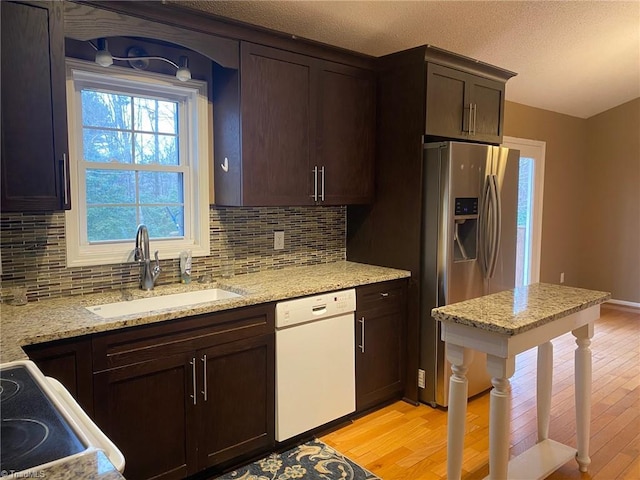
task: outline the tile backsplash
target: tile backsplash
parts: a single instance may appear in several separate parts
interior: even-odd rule
[[[192,265],[192,277],[195,282],[201,275],[209,275],[214,279],[219,278],[222,257],[233,256],[235,275],[296,265],[309,265],[344,260],[346,256],[346,206],[332,207],[210,207],[210,233],[211,255],[204,257],[194,257]],[[29,301],[70,295],[95,293],[118,288],[134,288],[138,285],[139,266],[132,264],[120,264],[66,268],[65,224],[63,211],[50,214],[3,213],[0,217],[0,249],[2,265],[2,298],[11,287],[26,286]],[[178,259],[161,260],[162,271],[157,285],[180,282]],[[285,249],[273,250],[274,230],[285,230]],[[130,239],[133,250],[134,239]]]

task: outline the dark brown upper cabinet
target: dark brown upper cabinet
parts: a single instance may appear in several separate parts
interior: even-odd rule
[[[2,138],[1,159],[1,208],[3,212],[52,211],[70,208],[69,195],[68,157],[63,24],[63,2],[52,2],[25,3],[1,2],[1,59],[2,105],[1,134]]]
[[[316,162],[321,170],[319,174],[321,202],[332,205],[372,203],[374,198],[375,117],[375,81],[369,72],[349,66],[322,61],[319,71],[318,117],[317,130],[317,155]]]
[[[427,63],[426,134],[432,136],[467,140],[490,143],[500,143],[502,138],[505,83],[481,77],[433,63]]]
[[[408,58],[419,56],[421,75],[425,75],[426,85],[425,135],[437,139],[454,139],[494,144],[502,143],[504,116],[505,84],[515,73],[434,47],[426,46],[408,51]],[[396,58],[403,58],[403,52]]]
[[[222,205],[267,206],[309,205],[335,205],[372,202],[375,134],[375,82],[372,72],[358,68],[273,48],[242,42],[241,47],[241,70],[214,68],[214,158],[215,204]]]

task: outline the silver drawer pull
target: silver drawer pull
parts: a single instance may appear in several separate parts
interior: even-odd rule
[[[193,405],[197,405],[197,397],[196,393],[197,389],[196,378],[196,361],[195,357],[190,361],[190,365],[192,366],[192,373],[193,391],[193,395],[192,393],[191,397],[193,400]]]
[[[360,352],[365,353],[365,318],[364,316],[358,321],[361,325],[361,344],[357,346],[362,351]]]
[[[316,203],[318,200],[318,167],[314,165],[312,172],[314,175],[314,181],[313,179],[314,187],[314,192],[311,196]]]
[[[207,356],[208,355],[204,354],[201,360],[203,363],[203,390],[201,391],[202,395],[203,393],[204,401],[208,401],[207,383]]]
[[[389,293],[385,292],[381,292],[380,295],[383,298],[385,298],[389,296]]]

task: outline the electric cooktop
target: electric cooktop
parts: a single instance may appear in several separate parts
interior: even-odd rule
[[[87,448],[47,396],[26,367],[19,365],[0,369],[0,414],[1,418],[0,447],[0,471],[8,474],[24,470],[84,451]]]

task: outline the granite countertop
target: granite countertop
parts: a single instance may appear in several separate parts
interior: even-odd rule
[[[265,303],[385,281],[409,277],[411,272],[345,261],[332,263],[280,269],[241,275],[205,284],[198,283],[162,285],[147,293],[139,289],[115,290],[110,292],[83,296],[71,296],[29,303],[20,307],[2,304],[0,336],[0,363],[28,358],[21,347],[27,345],[119,329],[125,327],[148,324],[194,315]],[[106,319],[88,311],[85,307],[133,299],[198,290],[209,288],[219,288],[239,293],[240,297],[186,307],[148,312]]]
[[[0,345],[0,363],[26,359],[22,346],[118,329],[125,327],[154,323],[188,316],[277,301],[368,284],[409,277],[411,272],[351,262],[342,261],[328,264],[280,269],[242,275],[210,283],[200,283],[161,285],[149,293],[138,289],[116,290],[105,293],[82,296],[72,296],[34,302],[21,306],[1,305]],[[108,319],[103,318],[89,311],[85,307],[115,302],[204,289],[220,288],[238,293],[242,296],[183,308],[169,309]],[[63,480],[79,478],[102,480],[120,480],[124,478],[109,461],[102,451],[93,450],[38,471],[51,480]]]
[[[610,293],[550,284],[539,283],[513,289],[433,309],[432,316],[438,321],[458,323],[509,336],[519,334],[550,322],[554,320],[602,303],[610,299]]]
[[[23,475],[29,475],[29,477],[18,477],[21,478],[45,478],[48,480],[73,480],[77,479],[94,480],[124,480],[125,477],[116,469],[102,450],[90,449],[83,453],[61,461],[57,461],[50,465],[41,469],[37,468],[20,473]]]

